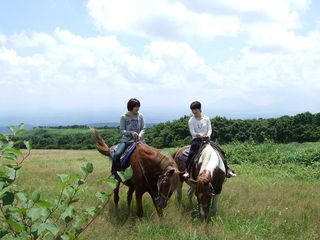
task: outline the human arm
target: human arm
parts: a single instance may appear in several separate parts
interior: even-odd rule
[[[194,126],[192,122],[192,118],[190,118],[188,124],[190,133],[193,139],[194,138],[200,137],[200,135],[195,132]]]
[[[207,120],[208,128],[207,137],[209,137],[210,139],[212,132],[212,128],[210,119],[209,116]]]
[[[126,130],[126,119],[124,115],[122,117],[121,115],[120,124],[120,131],[121,135],[125,136],[129,136],[132,135],[133,132],[131,131]]]
[[[140,129],[141,129],[138,136],[139,136],[139,139],[143,139],[144,138],[145,128],[146,127],[145,124],[144,119],[142,113],[140,116]]]

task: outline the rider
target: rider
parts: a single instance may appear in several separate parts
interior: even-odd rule
[[[202,114],[201,107],[201,103],[197,101],[195,101],[191,103],[190,108],[192,111],[193,115],[189,120],[188,124],[189,126],[189,130],[192,136],[192,140],[188,157],[186,165],[188,170],[184,173],[183,178],[187,178],[189,177],[189,173],[191,169],[193,159],[195,155],[199,150],[201,143],[206,140],[210,141],[210,138],[212,133],[212,129],[210,119],[208,116]],[[225,158],[223,158],[224,163],[226,168],[226,173],[227,177],[233,177],[237,175],[229,168],[228,167],[227,162]]]
[[[120,158],[127,146],[129,142],[138,140],[143,141],[144,137],[145,125],[143,115],[139,112],[140,106],[140,101],[135,98],[131,98],[127,104],[127,108],[128,112],[122,115],[120,121],[120,132],[122,136],[120,143],[113,156],[112,161],[111,175],[110,178],[115,178],[116,173],[119,169],[120,162]]]

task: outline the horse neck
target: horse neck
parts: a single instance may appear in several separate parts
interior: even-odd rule
[[[165,172],[166,171],[168,167],[172,166],[174,167],[176,165],[175,162],[166,155],[159,150],[147,145],[143,144],[139,144],[138,151],[138,155],[139,153],[141,157],[140,159],[143,163],[144,165],[148,165],[152,167],[154,171],[160,172],[161,174]]]
[[[205,170],[201,172],[200,172],[197,179],[199,183],[200,182],[203,183],[207,183],[211,182],[212,175],[210,171],[206,170]]]
[[[220,162],[221,160],[219,156],[213,148],[209,145],[207,145],[203,150],[201,154],[200,158],[202,162],[201,167],[199,174],[199,175],[205,170],[209,171],[211,174],[212,175],[214,170],[219,167]]]

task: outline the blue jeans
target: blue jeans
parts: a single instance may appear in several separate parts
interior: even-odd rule
[[[121,170],[119,169],[120,165],[120,158],[123,153],[124,152],[126,148],[126,144],[125,142],[121,142],[116,150],[114,155],[112,159],[112,165],[111,172],[112,174],[116,174],[116,171]]]

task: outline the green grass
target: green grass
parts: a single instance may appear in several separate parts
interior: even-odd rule
[[[281,164],[261,164],[251,162],[231,165],[238,173],[238,178],[228,179],[224,185],[217,216],[211,218],[209,222],[202,222],[197,218],[196,203],[195,198],[193,208],[189,207],[188,200],[186,196],[187,186],[184,187],[182,206],[176,203],[175,195],[171,198],[165,211],[163,219],[158,218],[149,196],[145,194],[143,199],[144,217],[140,220],[135,217],[135,201],[133,201],[132,210],[129,214],[126,205],[126,187],[121,188],[120,210],[116,212],[112,202],[91,227],[83,234],[83,239],[218,239],[319,239],[320,235],[319,221],[320,217],[320,196],[319,167],[293,163]],[[55,198],[58,193],[56,174],[62,173],[75,172],[87,162],[92,162],[94,166],[94,172],[88,180],[89,186],[82,194],[81,207],[98,203],[94,196],[96,191],[106,190],[106,186],[96,181],[102,177],[109,175],[110,163],[107,159],[94,150],[33,150],[30,158],[25,163],[19,182],[22,187],[30,191],[41,186],[44,198]],[[289,152],[310,147],[318,147],[319,143],[302,145],[284,145],[278,146],[279,150]],[[259,151],[255,149],[258,156],[273,148],[269,146],[255,146],[265,150]],[[232,146],[225,146],[229,153]],[[175,149],[166,149],[167,152],[173,152]],[[233,149],[234,153],[239,149]]]
[[[262,144],[244,143],[236,143],[230,144],[223,146],[224,150],[231,163],[239,164],[248,163],[254,163],[262,165],[272,165],[295,164],[302,164],[305,166],[316,167],[320,168],[320,142],[310,143],[303,143],[277,144],[270,142],[266,142]],[[320,179],[320,175],[318,175],[318,179]]]
[[[25,136],[36,135],[42,133],[50,134],[59,135],[85,134],[90,132],[89,128],[65,128],[61,129],[57,128],[33,128],[35,129],[27,130],[24,134]]]

